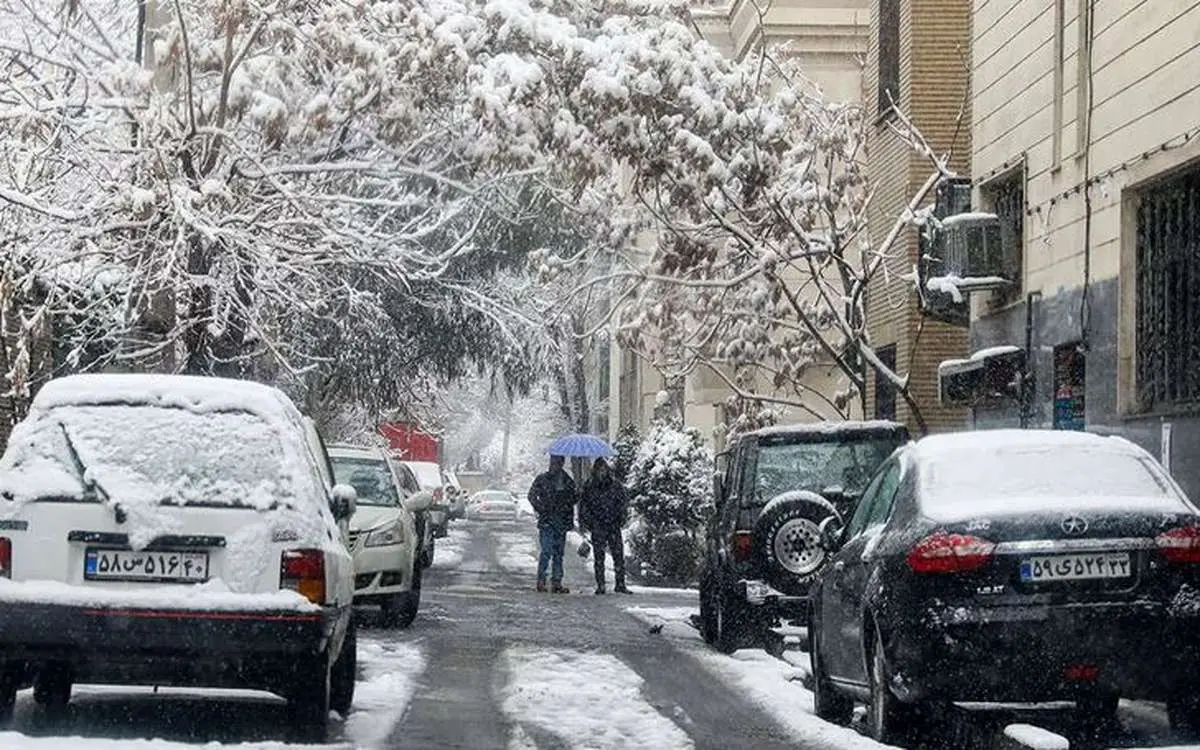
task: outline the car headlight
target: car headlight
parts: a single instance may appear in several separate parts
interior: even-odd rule
[[[367,535],[365,542],[365,547],[373,547],[395,545],[403,543],[405,539],[404,531],[401,522],[397,521],[387,526],[374,530]]]

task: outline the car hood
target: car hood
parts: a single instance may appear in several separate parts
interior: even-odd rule
[[[355,513],[350,521],[350,528],[354,531],[362,531],[372,529],[400,518],[402,513],[401,508],[382,506],[358,506]]]

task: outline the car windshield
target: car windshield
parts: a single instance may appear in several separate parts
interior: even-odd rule
[[[837,441],[769,441],[761,443],[758,450],[753,494],[749,502],[761,504],[782,493],[795,490],[805,490],[819,493],[834,487],[840,488],[848,494],[860,494],[879,465],[903,442],[899,436],[873,436],[856,439],[842,435]]]
[[[442,487],[442,479],[440,471],[437,464],[425,462],[408,462],[407,465],[412,471],[422,489],[430,490]]]
[[[288,501],[295,493],[296,473],[288,471],[281,439],[268,423],[245,411],[192,412],[187,409],[144,405],[59,406],[21,427],[0,463],[0,482],[6,491],[34,499],[52,497],[57,500],[100,501],[102,494],[118,502],[168,505],[262,507]]]
[[[352,485],[357,493],[357,504],[362,505],[388,507],[400,506],[400,499],[391,471],[383,459],[358,458],[331,456],[336,483]]]

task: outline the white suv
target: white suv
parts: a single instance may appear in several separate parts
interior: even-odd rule
[[[353,562],[343,540],[356,502],[352,487],[330,486],[331,468],[317,433],[282,392],[262,385],[224,379],[147,375],[81,375],[51,381],[37,394],[28,417],[16,427],[0,463],[0,695],[0,716],[11,714],[16,690],[32,680],[35,700],[48,711],[62,711],[76,682],[269,689],[287,699],[293,725],[307,738],[323,739],[330,709],[346,714],[354,696],[356,641],[352,614]]]
[[[376,604],[380,606],[384,624],[393,627],[409,627],[419,610],[423,566],[420,558],[422,539],[418,534],[415,514],[427,510],[432,503],[432,493],[422,492],[411,494],[403,489],[385,452],[377,448],[331,445],[329,451],[335,477],[339,483],[353,486],[357,495],[357,509],[350,521],[350,546],[355,566],[355,604]]]

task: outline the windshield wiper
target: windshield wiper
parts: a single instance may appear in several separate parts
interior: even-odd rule
[[[119,501],[113,501],[110,495],[89,471],[78,450],[65,424],[60,421],[59,426],[65,440],[68,450],[85,492],[94,494],[106,505],[112,508],[118,524],[124,524],[127,519],[127,513]]]

